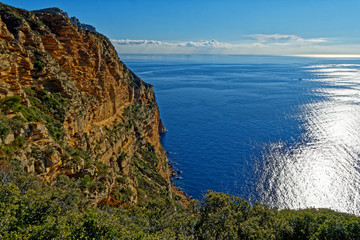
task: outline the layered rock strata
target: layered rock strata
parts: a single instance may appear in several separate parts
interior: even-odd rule
[[[141,198],[147,198],[153,194],[171,195],[168,162],[165,152],[159,140],[159,131],[166,132],[160,117],[152,86],[142,81],[121,62],[111,42],[104,36],[93,31],[85,30],[73,23],[63,11],[38,11],[30,12],[5,5],[0,3],[0,130],[2,124],[7,131],[0,132],[2,161],[13,159],[18,161],[26,171],[35,173],[50,183],[55,182],[57,177],[62,174],[75,178],[86,178],[101,185],[88,193],[90,197],[97,200],[115,195],[128,202],[135,203]],[[6,151],[10,146],[14,146],[11,151]],[[13,122],[20,122],[16,127]]]

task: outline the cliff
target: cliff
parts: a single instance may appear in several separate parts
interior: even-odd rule
[[[79,21],[69,19],[67,14],[60,9],[54,8],[32,12],[14,8],[0,3],[0,239],[287,239],[358,239],[360,234],[360,218],[353,215],[335,212],[327,209],[277,210],[230,195],[209,191],[201,202],[192,200],[185,209],[177,200],[185,198],[181,192],[171,188],[169,178],[170,173],[166,155],[159,141],[159,133],[166,130],[160,118],[152,86],[143,82],[120,61],[113,47],[107,38],[93,31],[85,30]]]
[[[135,204],[139,201],[158,196],[171,196],[168,161],[164,150],[159,140],[159,131],[165,131],[159,112],[152,86],[142,81],[121,62],[113,46],[106,37],[96,32],[83,29],[83,25],[74,17],[71,21],[66,13],[59,9],[55,8],[31,12],[0,4],[0,161],[9,163],[16,161],[27,173],[34,173],[50,184],[55,184],[59,176],[66,175],[72,178],[83,179],[89,183],[84,190],[93,202],[106,201],[117,201]]]

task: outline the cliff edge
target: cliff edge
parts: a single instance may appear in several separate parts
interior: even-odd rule
[[[152,86],[142,81],[121,62],[111,42],[104,36],[94,31],[84,29],[76,18],[71,19],[60,9],[30,12],[5,5],[0,2],[0,163],[17,162],[26,172],[35,174],[51,184],[55,184],[60,175],[81,179],[88,183],[84,189],[89,198],[97,202],[118,202],[136,204],[140,200],[145,200],[159,195],[171,196],[170,175],[166,154],[159,140],[159,131],[164,132],[165,128],[159,116],[159,111]]]

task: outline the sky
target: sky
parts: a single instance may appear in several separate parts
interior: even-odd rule
[[[173,54],[258,54],[281,55],[332,55],[336,54],[349,55],[360,55],[360,0],[303,0],[299,1],[291,0],[116,0],[0,0],[3,3],[28,10],[33,10],[51,7],[58,7],[65,11],[71,16],[76,16],[82,23],[91,24],[101,33],[110,38],[119,53],[152,54],[160,53]]]

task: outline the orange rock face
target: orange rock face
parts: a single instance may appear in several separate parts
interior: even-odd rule
[[[114,48],[109,40],[101,34],[83,30],[72,24],[66,14],[56,13],[33,13],[7,6],[0,3],[0,98],[16,95],[21,96],[23,105],[32,106],[26,93],[25,89],[44,90],[50,94],[59,93],[69,101],[63,123],[65,134],[62,148],[68,146],[89,153],[93,161],[102,163],[112,168],[114,173],[119,172],[130,178],[126,181],[129,187],[135,192],[139,181],[133,176],[137,160],[145,161],[144,149],[148,151],[154,151],[157,161],[154,167],[159,175],[169,184],[169,174],[165,152],[159,140],[159,129],[165,131],[159,116],[159,112],[152,86],[143,82],[121,62]],[[36,164],[27,168],[47,175],[48,179],[53,179],[59,174],[75,175],[88,170],[81,164],[71,170],[61,161],[61,154],[53,153],[43,164]],[[46,134],[47,130],[41,129],[44,125],[37,125],[33,122],[31,127],[40,133],[33,133],[32,138],[52,138]],[[110,181],[109,186],[113,187],[115,183]],[[45,170],[48,164],[50,171]],[[132,201],[137,201],[135,196]],[[150,182],[151,177],[147,176]],[[165,186],[169,191],[169,186]]]

